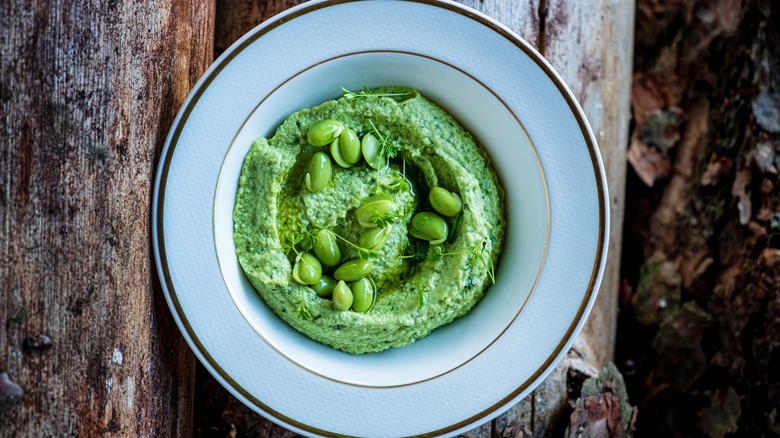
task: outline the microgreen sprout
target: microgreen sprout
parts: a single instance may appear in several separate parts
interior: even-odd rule
[[[430,292],[427,288],[423,288],[421,284],[419,290],[418,306],[418,310],[423,308],[425,304],[426,300],[426,295],[429,291]]]
[[[282,245],[282,249],[288,256],[290,252],[294,252],[297,256],[304,252],[311,250],[315,243],[315,234],[308,230],[304,230],[290,236],[289,234],[286,240]]]
[[[441,259],[447,256],[458,255],[471,255],[476,258],[479,263],[485,267],[492,283],[495,284],[495,267],[490,253],[486,251],[487,242],[484,241],[474,246],[468,251],[452,251],[448,252],[443,250],[441,245],[429,245],[425,242],[415,240],[414,242],[407,245],[404,249],[403,255],[399,256],[400,259],[408,259],[412,264],[412,271],[415,272],[419,263],[428,260],[436,260]]]
[[[305,305],[305,304],[302,300],[297,306],[295,310],[296,313],[299,318],[305,320],[311,320],[312,316],[310,312]]]
[[[346,99],[350,99],[374,97],[396,97],[412,95],[413,93],[409,92],[391,93],[380,93],[370,89],[368,87],[364,87],[362,91],[353,92],[343,87],[340,88]]]
[[[476,245],[472,248],[471,252],[480,262],[486,269],[489,276],[491,280],[492,284],[495,284],[495,266],[490,251],[486,252],[486,248],[487,242],[483,241],[480,245]]]
[[[350,246],[357,250],[359,258],[363,259],[369,255],[380,255],[379,251],[373,250],[359,246],[359,245],[354,243],[342,236],[337,233],[333,232],[336,237]]]
[[[379,156],[392,159],[396,157],[397,153],[400,148],[398,144],[390,142],[388,137],[381,134],[376,126],[370,118],[368,120],[371,126],[374,134],[380,141],[380,149]]]
[[[402,191],[406,192],[412,190],[409,184],[403,176],[399,173],[393,172],[389,178],[389,181],[380,183],[382,187],[392,192],[397,192]]]
[[[409,215],[410,211],[406,210],[400,212],[392,211],[376,215],[371,218],[371,221],[381,228],[387,227],[389,225],[395,223],[404,219]]]

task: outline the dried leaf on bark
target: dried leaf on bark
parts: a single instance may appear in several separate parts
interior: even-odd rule
[[[566,433],[567,437],[615,438],[632,436],[635,416],[635,409],[630,405],[623,378],[615,365],[611,362],[603,368],[598,377],[586,379],[582,386],[581,396],[576,401]]]
[[[729,387],[724,390],[717,390],[709,395],[710,402],[709,406],[700,411],[698,424],[702,431],[708,436],[715,438],[723,438],[728,434],[736,432],[738,428],[738,422],[742,413],[739,395],[733,387]]]
[[[764,173],[777,174],[776,161],[777,158],[775,148],[771,141],[767,137],[757,143],[753,159],[757,167]]]
[[[647,74],[639,73],[634,75],[632,86],[632,109],[635,128],[631,141],[627,157],[634,170],[646,185],[652,187],[657,179],[668,176],[671,169],[670,159],[667,153],[670,148],[674,147],[679,140],[679,128],[683,119],[681,110],[674,106],[670,106],[667,98],[653,78]]]
[[[653,187],[656,180],[669,176],[671,168],[671,163],[667,154],[660,150],[649,146],[640,140],[635,134],[631,139],[631,143],[627,154],[627,158],[632,167],[641,180],[649,187]]]
[[[677,257],[676,263],[682,279],[682,284],[684,288],[688,288],[713,265],[714,261],[709,247],[704,239],[697,235],[686,236],[687,243],[680,256]]]
[[[666,99],[654,79],[649,75],[642,73],[635,73],[632,79],[632,96],[631,105],[635,126],[641,126],[654,114],[667,106]]]
[[[713,155],[700,179],[700,184],[703,186],[715,186],[722,178],[730,173],[733,165],[733,160],[727,157],[721,156],[720,158]]]
[[[761,252],[760,261],[768,267],[773,267],[779,263],[780,263],[780,249],[772,248],[766,248]]]
[[[683,120],[682,109],[672,106],[665,110],[659,110],[654,112],[638,129],[640,140],[647,145],[654,146],[666,153],[677,144],[680,138],[680,126]]]

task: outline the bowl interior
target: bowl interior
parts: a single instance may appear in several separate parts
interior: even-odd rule
[[[279,353],[301,367],[329,379],[349,384],[376,387],[403,386],[441,376],[466,363],[495,342],[517,317],[522,318],[521,309],[532,291],[544,260],[549,230],[549,201],[541,165],[532,144],[521,123],[521,115],[512,113],[499,97],[466,71],[426,55],[405,52],[373,51],[347,54],[317,63],[276,85],[248,117],[230,145],[221,168],[213,206],[214,240],[219,263],[225,283],[240,312],[258,335]],[[233,227],[232,214],[243,159],[254,139],[261,136],[271,137],[278,126],[293,112],[340,96],[341,86],[354,90],[383,85],[401,85],[415,87],[426,97],[446,110],[471,133],[486,150],[505,190],[508,226],[504,249],[496,269],[496,284],[490,287],[478,305],[463,317],[408,346],[365,355],[352,355],[335,350],[301,335],[270,311],[245,277],[238,262],[232,238]]]

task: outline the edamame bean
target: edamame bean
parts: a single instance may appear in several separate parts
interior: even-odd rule
[[[392,230],[392,225],[388,224],[386,227],[382,228],[377,227],[364,230],[360,236],[359,243],[361,247],[371,250],[379,250],[384,246],[388,239]]]
[[[326,274],[323,274],[318,282],[310,286],[320,298],[326,298],[331,296],[338,282],[332,277]]]
[[[444,216],[450,217],[454,217],[461,211],[462,203],[459,196],[441,187],[434,187],[429,194],[429,200],[433,208],[439,213]]]
[[[338,310],[345,311],[349,310],[353,303],[353,294],[351,290],[347,284],[343,281],[339,281],[333,291],[332,298],[333,304]]]
[[[435,213],[431,212],[420,212],[413,217],[410,224],[409,231],[412,236],[420,239],[429,241],[433,245],[437,245],[442,243],[446,240],[448,232],[448,226],[446,221],[441,217]]]
[[[346,127],[342,132],[339,138],[339,148],[342,159],[349,164],[352,165],[356,164],[360,160],[361,154],[361,144],[356,132]]]
[[[314,253],[321,263],[327,266],[336,266],[340,261],[341,257],[340,250],[337,244],[337,239],[334,233],[327,229],[321,229],[315,234]]]
[[[340,166],[344,168],[348,168],[354,166],[343,159],[341,154],[340,143],[340,139],[336,138],[330,145],[330,151],[334,161]]]
[[[377,193],[377,194],[372,195],[362,201],[363,204],[379,200],[385,200],[390,199],[391,201],[392,197],[390,195]]]
[[[349,282],[354,282],[364,277],[370,273],[372,269],[372,263],[368,260],[354,259],[346,262],[339,266],[333,274],[336,280],[341,280]]]
[[[372,133],[366,133],[362,139],[361,142],[362,155],[369,166],[377,170],[384,168],[386,165],[386,160],[380,156],[381,145],[377,138]]]
[[[307,142],[313,146],[318,147],[327,145],[340,136],[344,128],[342,123],[333,119],[326,119],[315,124],[308,129],[307,134]]]
[[[375,200],[370,200],[375,197],[372,197],[357,209],[356,213],[357,219],[360,225],[366,228],[374,228],[378,226],[374,219],[376,217],[391,213],[396,211],[396,204],[391,200],[380,197]]]
[[[331,161],[327,154],[321,152],[317,152],[313,155],[309,165],[308,172],[305,177],[305,184],[308,190],[314,193],[322,191],[329,184],[331,173]]]
[[[312,254],[307,252],[299,255],[293,267],[292,276],[295,281],[301,284],[311,285],[316,283],[320,280],[322,272],[322,267],[320,261]]]
[[[349,284],[350,289],[353,295],[352,311],[364,313],[368,311],[372,308],[376,298],[376,286],[372,279],[366,277]]]

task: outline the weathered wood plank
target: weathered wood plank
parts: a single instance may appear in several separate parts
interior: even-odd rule
[[[547,0],[543,54],[558,71],[577,97],[590,123],[600,148],[606,171],[610,193],[610,228],[609,255],[601,289],[590,317],[577,342],[578,349],[590,363],[600,368],[613,357],[615,338],[623,216],[628,128],[630,116],[630,89],[632,69],[634,2],[619,0],[596,0],[585,2],[562,0]]]
[[[589,2],[576,2],[564,0],[547,0],[540,9],[540,50],[561,75],[576,96],[587,116],[599,144],[606,171],[610,192],[610,226],[609,255],[601,289],[591,314],[583,330],[562,362],[534,393],[495,421],[495,435],[503,437],[561,435],[566,425],[564,421],[569,405],[568,392],[571,375],[580,378],[593,376],[613,357],[616,326],[626,162],[625,157],[630,113],[629,104],[633,47],[633,3],[619,0],[600,0]]]
[[[503,24],[516,33],[537,49],[539,45],[540,29],[539,12],[544,0],[519,1],[483,0],[456,0],[460,3],[479,11]]]
[[[546,436],[553,432],[562,432],[561,416],[565,414],[568,401],[567,386],[569,374],[592,376],[612,358],[614,351],[625,179],[625,147],[628,137],[630,84],[632,68],[634,7],[632,1],[606,0],[579,2],[563,0],[546,0],[530,4],[528,8],[506,6],[506,2],[486,2],[468,1],[464,3],[498,19],[537,47],[562,76],[577,97],[590,122],[600,147],[610,188],[610,207],[611,219],[609,249],[610,253],[601,289],[588,322],[565,359],[537,390],[494,422],[494,435],[499,436]]]
[[[194,358],[176,328],[155,279],[150,243],[149,212],[155,163],[174,115],[192,86],[213,58],[213,6],[212,0],[143,2],[119,0],[113,2],[58,0],[38,2],[11,0],[0,3],[0,240],[0,316],[3,320],[25,308],[28,315],[16,325],[0,324],[0,358],[5,358],[10,376],[27,391],[22,403],[5,409],[0,415],[1,436],[192,436],[192,388],[194,380]],[[23,339],[39,335],[49,336],[54,345],[46,351],[22,350]]]

